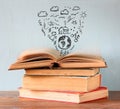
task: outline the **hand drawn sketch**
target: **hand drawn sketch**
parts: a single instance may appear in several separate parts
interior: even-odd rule
[[[60,51],[62,55],[65,55],[71,52],[71,51],[75,46],[75,45],[79,40],[80,36],[81,37],[84,25],[84,21],[87,16],[87,15],[86,11],[80,10],[82,9],[78,6],[65,6],[62,8],[61,8],[58,6],[52,6],[51,8],[50,6],[50,11],[48,12],[44,10],[42,10],[39,12],[38,13],[38,22],[41,28],[42,33],[43,31],[44,36],[48,37],[52,42],[55,48]]]
[[[69,13],[70,12],[66,9],[62,10],[61,10],[60,14],[63,15],[68,15]]]
[[[55,12],[59,11],[59,7],[58,6],[54,6],[50,8],[50,11]]]

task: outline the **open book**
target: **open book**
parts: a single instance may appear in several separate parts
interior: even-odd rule
[[[99,56],[84,54],[76,53],[78,54],[70,54],[63,56],[61,56],[59,52],[57,50],[51,49],[41,49],[37,50],[28,50],[23,52],[18,58],[15,63],[12,64],[9,68],[9,70],[20,69],[37,68],[42,68],[47,67],[52,68],[56,67],[65,68],[95,68],[106,67],[106,63],[104,59],[100,56]]]

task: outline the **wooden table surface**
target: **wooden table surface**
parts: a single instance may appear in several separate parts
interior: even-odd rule
[[[0,91],[0,109],[120,109],[120,91],[110,91],[109,94],[109,98],[107,99],[103,99],[90,102],[83,103],[81,104],[67,103],[51,101],[41,100],[37,100],[27,99],[19,98],[18,96],[18,92],[16,91]]]

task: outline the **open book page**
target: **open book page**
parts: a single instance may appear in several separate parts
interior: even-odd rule
[[[78,62],[76,61],[81,62],[88,62],[86,61],[90,62],[92,61],[95,62],[93,61],[97,62],[95,61],[100,62],[105,60],[101,57],[101,56],[89,54],[84,54],[76,53],[73,53],[69,54],[65,56],[60,58],[59,61],[60,62]]]
[[[93,55],[89,54],[81,54],[78,53],[74,54],[70,54],[63,57],[58,60],[58,62],[61,68],[86,68],[90,67],[91,68],[96,67],[94,68],[99,67],[97,68],[102,67],[107,67],[105,60],[100,56],[98,56],[91,54]]]
[[[24,51],[19,57],[18,56],[17,62],[26,62],[28,61],[39,60],[37,59],[42,60],[52,60],[56,61],[59,57],[60,59],[60,54],[57,50],[51,49],[31,49],[29,50]]]
[[[11,65],[9,69],[15,69],[32,68],[36,68],[45,67],[43,66],[51,68],[55,67],[68,68],[87,68],[106,67],[106,63],[102,57],[100,56],[84,54],[77,53],[75,54],[69,54],[65,56],[61,56],[60,54],[57,50],[53,49],[31,49],[33,50],[29,50],[22,52],[22,54],[20,55],[15,63]]]

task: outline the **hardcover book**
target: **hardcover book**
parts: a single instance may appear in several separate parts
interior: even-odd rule
[[[56,75],[61,76],[67,76],[65,75],[70,76],[93,76],[99,72],[101,70],[98,68],[85,68],[71,69],[66,68],[66,69],[57,68],[55,69],[45,69],[35,68],[37,69],[34,68],[32,69],[25,69],[25,74],[28,75],[54,75],[58,76]]]
[[[86,92],[94,90],[98,88],[99,86],[100,88],[101,82],[101,74],[99,73],[93,76],[59,76],[53,75],[55,76],[51,75],[27,75],[25,74],[23,78],[22,85],[23,88],[26,88],[32,90],[52,90],[67,91],[71,91]]]
[[[108,96],[108,89],[105,87],[99,87],[98,89],[88,92],[73,92],[57,91],[41,90],[31,90],[24,88],[19,88],[19,97],[29,98],[34,99],[39,99],[46,100],[59,101],[64,102],[79,103],[87,102],[89,101],[96,100],[104,98],[107,98]]]
[[[18,58],[9,68],[9,70],[20,69],[37,68],[49,67],[50,68],[56,67],[65,68],[95,68],[106,67],[106,63],[104,59],[100,56],[91,55],[85,54],[75,53],[77,54],[70,54],[63,56],[61,56],[59,52],[57,50],[51,49],[44,49],[42,50],[28,50],[23,52]]]

